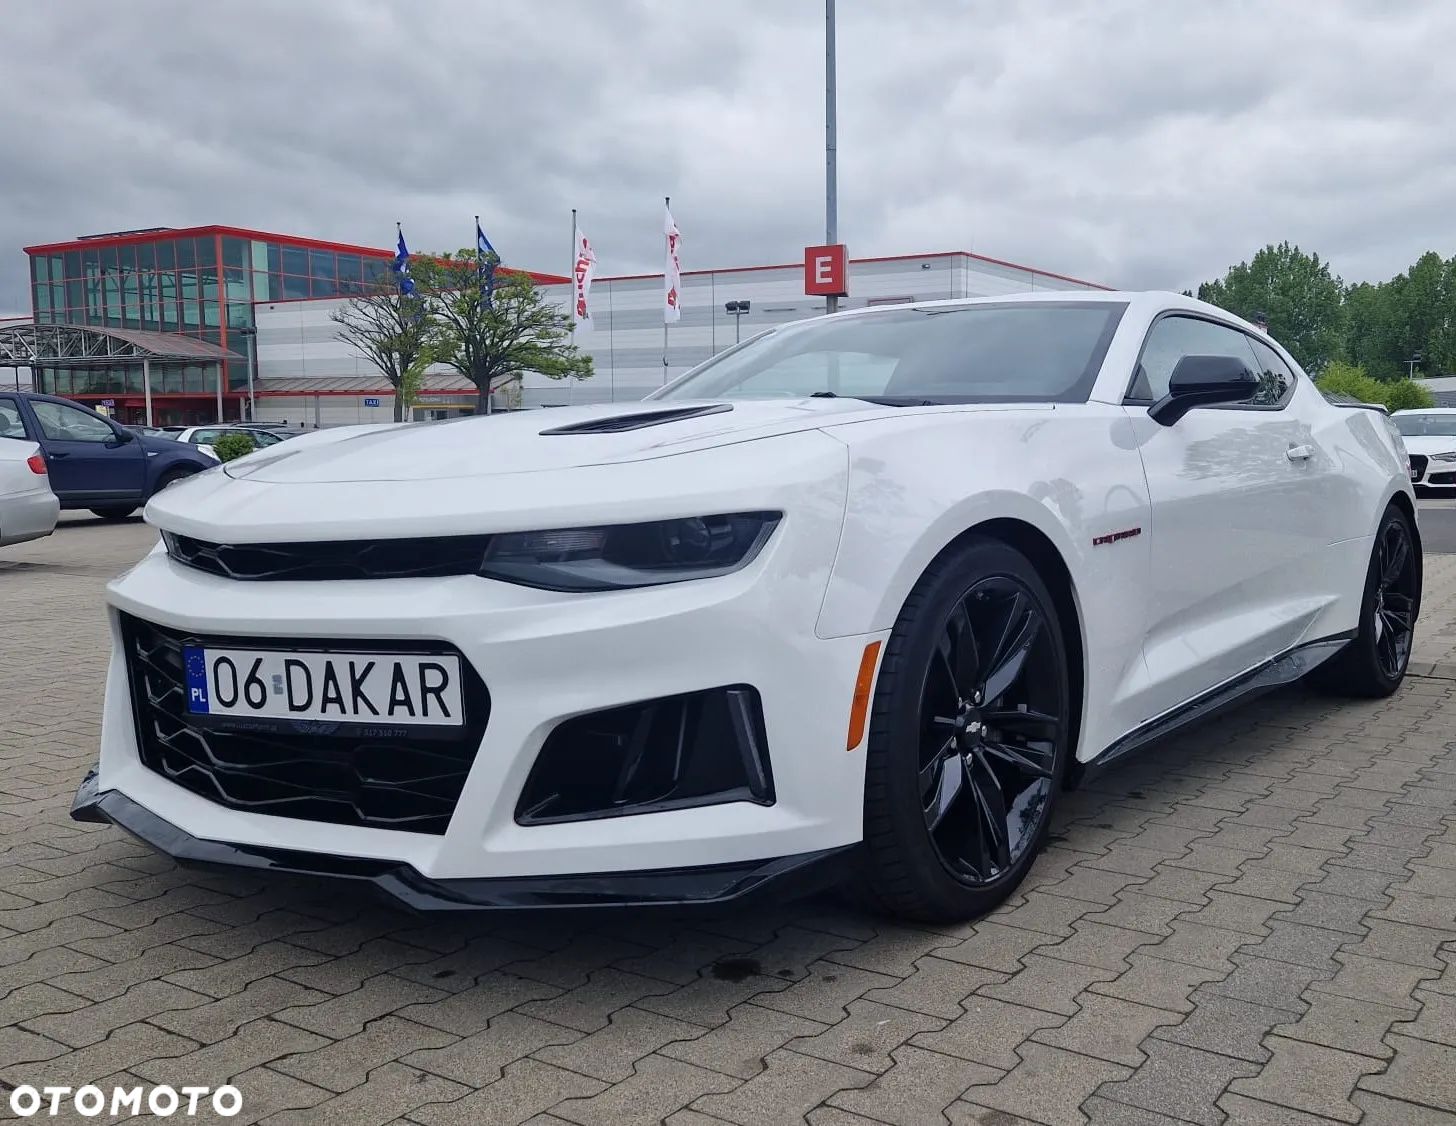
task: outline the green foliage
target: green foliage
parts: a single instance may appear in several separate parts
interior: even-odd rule
[[[253,452],[256,447],[253,439],[249,434],[241,432],[232,432],[220,436],[212,445],[214,452],[221,462],[225,463]]]
[[[1343,283],[1316,254],[1308,255],[1286,241],[1260,250],[1250,261],[1230,268],[1223,279],[1201,284],[1197,297],[1248,319],[1261,312],[1268,317],[1270,334],[1287,348],[1306,370],[1319,371],[1341,354],[1344,337]]]
[[[358,349],[394,388],[394,421],[401,421],[409,404],[402,393],[403,382],[418,365],[415,394],[428,364],[428,348],[433,328],[430,310],[423,298],[400,294],[393,273],[383,272],[370,281],[344,305],[330,313],[330,319],[340,326],[337,337]]]
[[[1408,379],[1382,381],[1370,377],[1364,368],[1342,362],[1335,362],[1328,365],[1315,384],[1326,395],[1346,395],[1363,402],[1381,404],[1391,411],[1434,406],[1434,399],[1430,392],[1416,382]]]
[[[487,307],[478,282],[475,250],[471,248],[440,256],[413,258],[410,272],[430,311],[433,327],[429,350],[434,358],[451,366],[478,388],[478,411],[486,410],[491,388],[502,389],[520,381],[528,371],[553,379],[587,379],[593,374],[591,357],[578,351],[571,339],[572,322],[569,313],[546,302],[527,274],[498,272],[491,306]]]

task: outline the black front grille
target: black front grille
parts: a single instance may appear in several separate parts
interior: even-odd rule
[[[190,567],[232,579],[264,581],[309,581],[458,576],[478,573],[490,537],[473,536],[254,544],[217,544],[169,532],[163,536],[170,557]]]
[[[1428,484],[1439,485],[1447,485],[1456,483],[1456,472],[1434,472],[1426,479]]]
[[[188,790],[229,809],[337,824],[436,834],[446,830],[482,738],[490,710],[487,688],[457,649],[441,643],[409,644],[385,641],[195,637],[122,614],[122,634],[142,765]],[[189,644],[219,648],[381,653],[398,652],[459,655],[463,674],[464,727],[388,731],[348,723],[237,719],[194,715],[187,710],[182,651]]]
[[[1428,465],[1428,457],[1424,455],[1412,454],[1409,457],[1412,479],[1415,480],[1424,476]]]

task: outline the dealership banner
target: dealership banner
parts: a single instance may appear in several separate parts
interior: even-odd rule
[[[680,233],[669,209],[665,209],[664,229],[665,241],[664,300],[664,323],[677,323],[681,316],[681,277],[680,254]]]
[[[576,231],[576,250],[573,268],[574,301],[573,306],[573,319],[577,328],[590,330],[593,326],[589,308],[589,295],[596,268],[596,256],[587,236],[578,227]]]

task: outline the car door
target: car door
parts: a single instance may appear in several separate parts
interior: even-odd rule
[[[53,489],[63,502],[97,504],[141,499],[145,492],[145,453],[139,441],[95,413],[77,405],[53,400],[31,399],[30,406],[40,430],[40,436]]]
[[[1270,348],[1256,354],[1254,339],[1232,325],[1180,311],[1157,317],[1147,334],[1125,406],[1142,456],[1151,506],[1151,570],[1145,656],[1150,679],[1143,706],[1150,719],[1252,668],[1296,643],[1325,601],[1310,586],[1307,562],[1326,545],[1324,517],[1309,510],[1319,491],[1311,486],[1327,468],[1310,429],[1289,406],[1295,390],[1289,370]],[[1171,372],[1181,358],[1192,355],[1234,356],[1261,377],[1259,392],[1247,403],[1193,409],[1171,426],[1159,425],[1146,408],[1166,393]]]

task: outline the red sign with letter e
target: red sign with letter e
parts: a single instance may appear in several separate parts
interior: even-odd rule
[[[847,296],[847,250],[844,244],[823,245],[805,248],[804,269],[805,294],[818,296]]]

